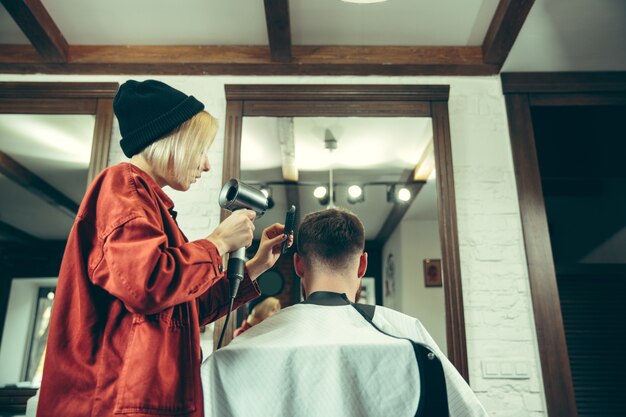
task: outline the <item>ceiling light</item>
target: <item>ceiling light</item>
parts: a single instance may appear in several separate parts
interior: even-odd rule
[[[319,186],[315,188],[313,193],[315,197],[319,199],[324,198],[327,194],[327,188],[324,186]]]
[[[407,188],[403,187],[397,191],[397,197],[399,201],[406,202],[410,200],[411,198],[411,192]]]
[[[357,185],[351,185],[348,189],[348,196],[347,201],[351,204],[353,204],[364,201],[364,195],[362,187],[361,187]]]
[[[387,201],[393,203],[404,203],[408,202],[411,198],[411,194],[410,190],[405,187],[396,188],[395,184],[388,186],[387,193]]]

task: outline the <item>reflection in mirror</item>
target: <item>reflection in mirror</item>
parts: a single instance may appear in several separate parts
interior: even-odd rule
[[[0,114],[0,217],[0,277],[10,277],[10,291],[0,354],[0,385],[13,384],[38,386],[41,376],[41,367],[56,279],[53,274],[57,271],[63,249],[87,185],[96,116],[91,114]]]
[[[435,260],[427,265],[436,265],[441,256],[437,204],[436,172],[434,165],[432,121],[426,117],[243,117],[241,150],[241,180],[266,190],[273,205],[264,216],[256,221],[255,240],[259,240],[262,229],[274,223],[284,223],[286,209],[292,204],[298,207],[298,221],[309,213],[334,205],[345,208],[355,213],[364,223],[369,264],[366,278],[368,298],[360,302],[374,302],[396,309],[421,320],[442,349],[446,351],[446,326],[443,288],[436,278],[441,276],[441,268],[424,268],[425,260]],[[279,297],[284,307],[300,302],[300,283],[294,272],[291,255],[282,257],[275,267],[285,278],[284,288]]]

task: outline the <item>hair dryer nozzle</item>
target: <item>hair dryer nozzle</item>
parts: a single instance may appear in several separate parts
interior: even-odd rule
[[[255,211],[258,217],[260,217],[264,214],[268,207],[268,201],[266,196],[259,190],[236,179],[230,179],[222,188],[219,198],[219,205],[226,210],[233,211],[240,209],[247,209]]]

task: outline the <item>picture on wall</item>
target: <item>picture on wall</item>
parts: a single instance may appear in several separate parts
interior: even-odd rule
[[[441,259],[424,259],[423,262],[424,275],[424,279],[425,287],[442,287],[441,263]]]

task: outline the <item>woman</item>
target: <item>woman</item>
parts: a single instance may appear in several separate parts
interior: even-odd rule
[[[217,131],[216,122],[199,101],[163,83],[152,80],[140,82],[130,80],[121,86],[114,100],[114,108],[122,135],[120,146],[131,161],[107,168],[96,178],[85,195],[69,237],[59,276],[51,324],[38,407],[38,416],[107,416],[118,414],[133,416],[175,415],[199,417],[203,415],[199,369],[200,363],[199,327],[217,319],[226,313],[229,303],[229,287],[222,265],[222,255],[240,247],[249,246],[252,240],[254,211],[244,210],[235,212],[204,239],[189,242],[177,226],[173,203],[161,188],[166,186],[185,192],[210,167],[207,154]],[[246,264],[246,277],[240,287],[235,307],[257,296],[259,292],[254,279],[277,261],[283,239],[283,225],[275,224],[265,229],[257,255]]]
[[[252,327],[258,324],[273,315],[281,309],[281,304],[279,299],[275,297],[264,297],[262,296],[248,303],[248,307],[250,312],[246,319],[242,322],[241,326],[234,331],[233,337],[237,337]]]

